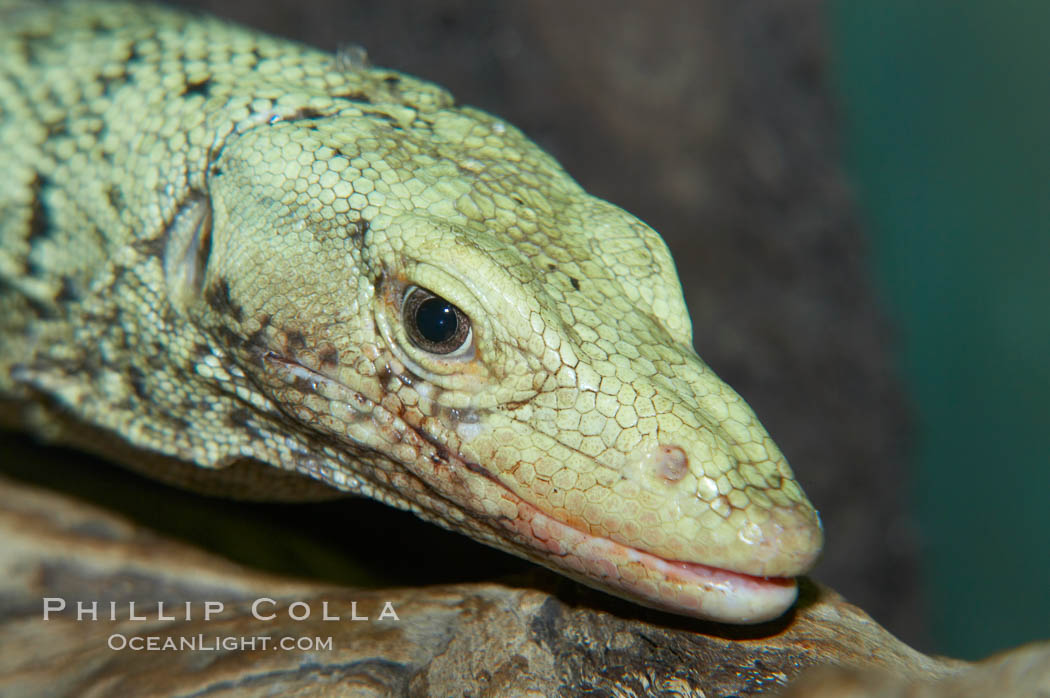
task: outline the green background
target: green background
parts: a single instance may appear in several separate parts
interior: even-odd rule
[[[973,659],[1028,640],[1050,639],[1050,319],[1050,2],[917,2],[910,0],[859,3],[840,0],[829,7],[833,65],[844,121],[844,146],[870,239],[874,275],[897,331],[900,362],[912,401],[915,422],[913,503],[923,534],[927,602],[931,608],[934,647],[949,655]]]

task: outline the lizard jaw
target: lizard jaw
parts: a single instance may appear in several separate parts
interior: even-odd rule
[[[797,586],[794,578],[757,576],[694,562],[667,559],[632,546],[586,532],[552,517],[514,492],[482,465],[469,461],[457,452],[447,454],[448,459],[481,479],[499,498],[514,502],[517,516],[495,515],[489,521],[505,529],[518,545],[509,545],[506,539],[485,535],[479,536],[490,544],[569,576],[585,584],[660,610],[723,623],[746,624],[763,622],[779,617],[793,604],[797,596]],[[262,359],[289,380],[307,381],[315,390],[323,387],[337,391],[344,401],[349,393],[370,404],[373,409],[383,409],[342,383],[292,359],[267,351]],[[406,423],[404,427],[419,438],[420,444],[432,442],[418,428]]]
[[[549,516],[504,488],[507,494],[518,500],[518,518],[503,520],[503,524],[527,542],[525,547],[541,551],[526,557],[586,584],[656,609],[724,623],[745,624],[764,622],[781,616],[795,601],[798,592],[795,578],[755,576],[698,563],[666,559],[640,549],[582,531]],[[510,549],[521,555],[521,550]]]

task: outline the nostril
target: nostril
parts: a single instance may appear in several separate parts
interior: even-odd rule
[[[688,471],[688,457],[681,447],[669,445],[662,445],[657,448],[654,460],[657,474],[670,483],[677,482],[683,478]]]

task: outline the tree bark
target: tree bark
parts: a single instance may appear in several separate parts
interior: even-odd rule
[[[44,490],[0,478],[0,636],[5,640],[0,662],[0,695],[176,695],[647,696],[752,696],[780,689],[809,667],[820,667],[788,695],[871,696],[1033,695],[1050,689],[1050,643],[1028,647],[983,665],[926,656],[898,641],[863,612],[827,588],[804,579],[798,607],[778,621],[750,627],[725,626],[666,615],[599,594],[539,569],[518,583],[486,583],[369,590],[306,582],[253,571],[140,528],[102,509]],[[313,642],[313,646],[275,650],[281,638]],[[97,603],[95,617],[78,615],[78,602]],[[201,643],[193,649],[165,649],[188,641]],[[206,619],[206,602],[224,605]]]

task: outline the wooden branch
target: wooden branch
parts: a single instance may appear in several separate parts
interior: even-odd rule
[[[781,622],[748,628],[706,624],[652,612],[590,591],[540,570],[528,581],[534,588],[492,584],[365,590],[301,582],[247,570],[183,544],[160,537],[100,509],[42,489],[0,479],[0,568],[2,576],[0,695],[177,694],[317,695],[332,692],[367,695],[610,695],[753,695],[780,688],[809,666],[825,667],[815,681],[834,688],[885,684],[953,686],[972,672],[964,662],[928,657],[907,647],[831,590],[806,581],[798,610]],[[1050,657],[1050,645],[1024,651],[1003,668],[1030,682],[1050,680],[1050,670],[1033,671],[1035,657]],[[332,640],[330,646],[283,650],[260,644],[223,649],[220,637],[239,644],[258,637]],[[124,646],[153,641],[159,648],[167,642],[201,642],[206,649],[135,650]],[[98,602],[98,620],[76,619],[76,602]],[[204,620],[207,601],[223,603],[224,610]],[[53,608],[63,599],[67,607],[44,618],[45,598]],[[398,616],[379,619],[384,607]],[[309,619],[293,620],[309,608]],[[370,620],[348,620],[353,612]],[[324,611],[342,620],[323,620]]]

